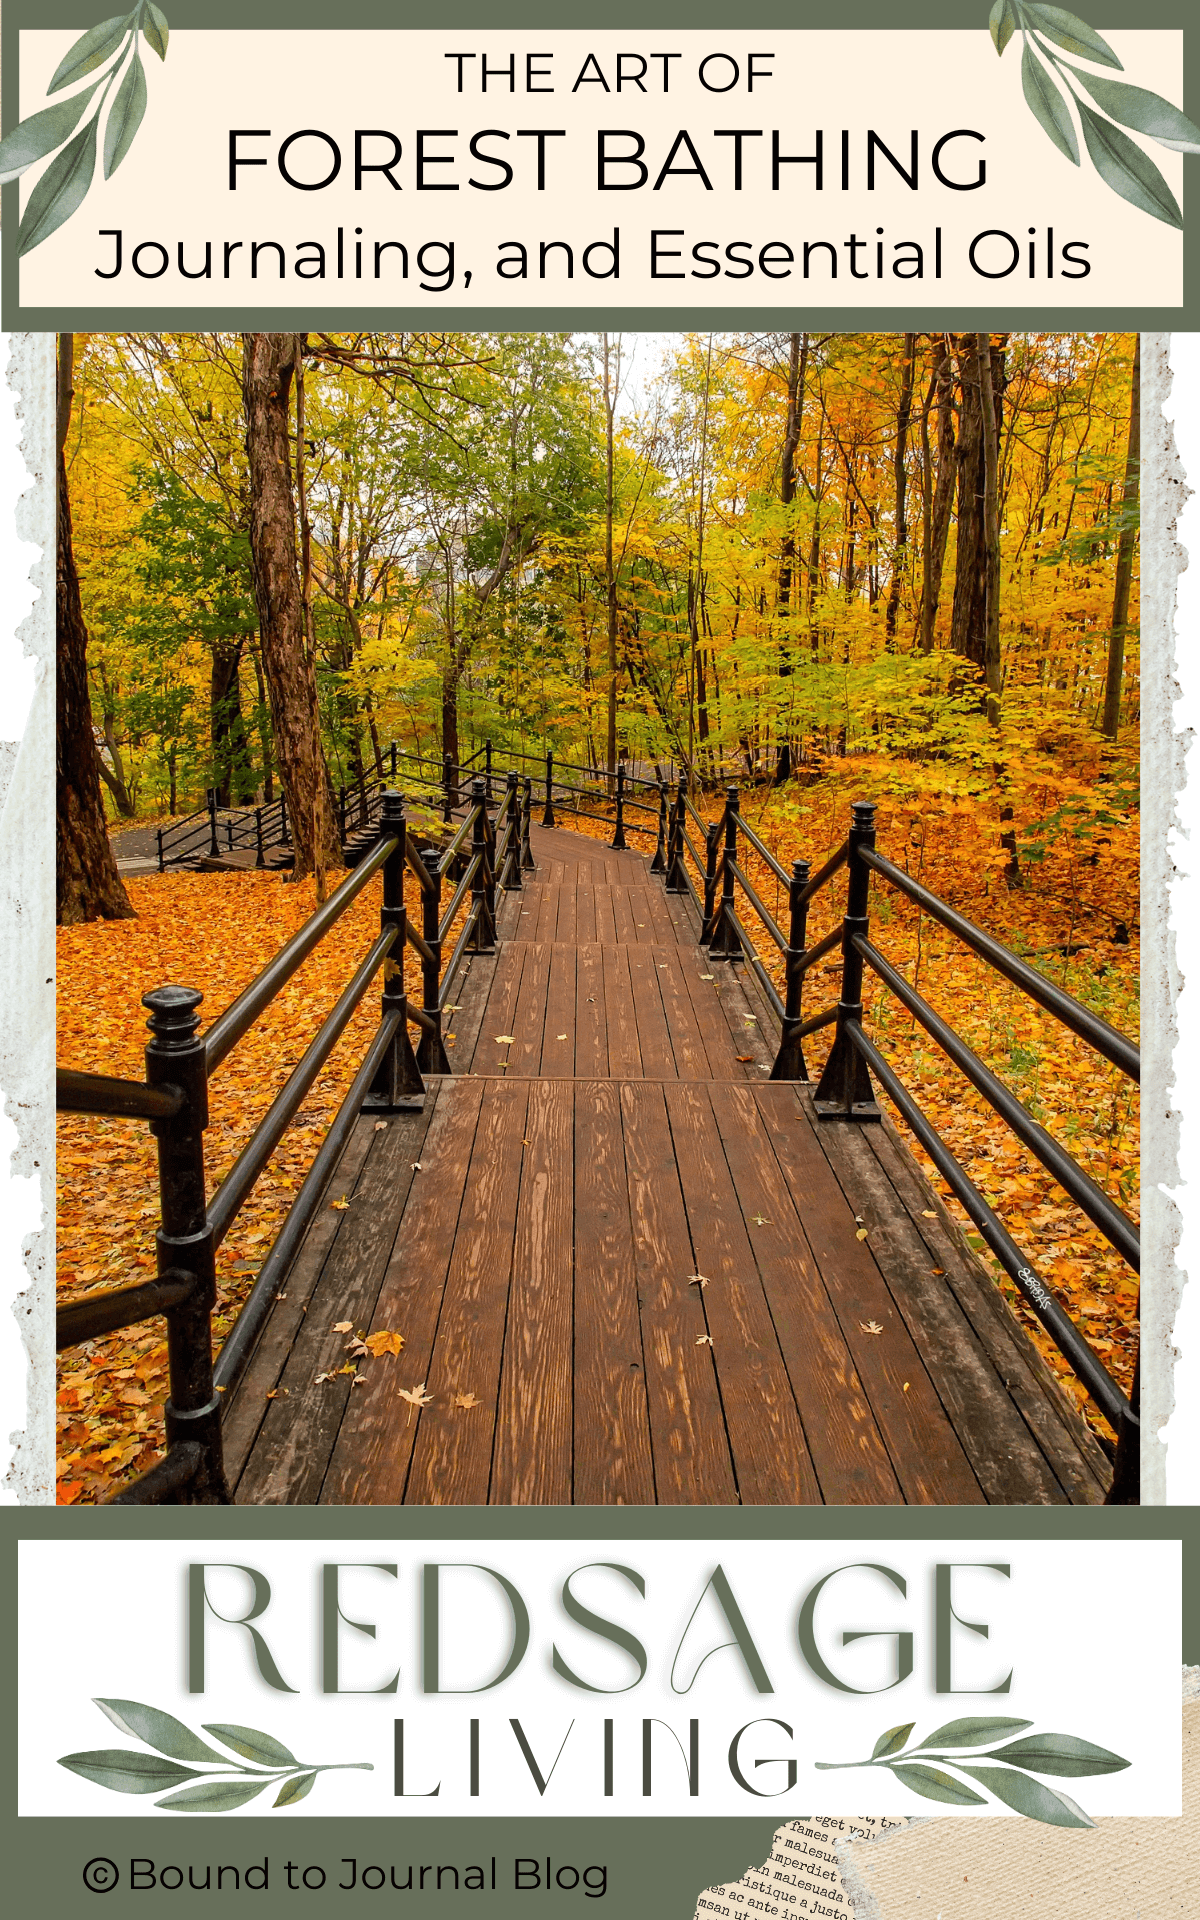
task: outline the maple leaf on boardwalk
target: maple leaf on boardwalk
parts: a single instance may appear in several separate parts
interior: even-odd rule
[[[769,1217],[759,1214],[751,1215],[751,1222],[757,1226],[761,1226],[772,1223]]]
[[[877,1335],[882,1334],[883,1330],[883,1326],[873,1320],[867,1323],[860,1323],[861,1329],[868,1334]]]
[[[377,1131],[387,1130],[389,1123],[385,1120],[375,1122],[374,1130]]]
[[[331,1210],[347,1210],[351,1202],[348,1199],[343,1198],[331,1202]]]
[[[512,1044],[514,1040],[514,1035],[501,1035],[495,1037],[497,1044]]]
[[[695,1284],[702,1288],[710,1284],[710,1277],[697,1273],[688,1277],[688,1285]]]
[[[748,1055],[739,1055],[735,1057],[739,1063],[753,1063],[755,1058],[754,1056]]]
[[[706,1344],[712,1346],[713,1342],[711,1335],[706,1334],[696,1339],[695,1343],[697,1346]]]
[[[412,1389],[397,1388],[398,1396],[410,1404],[410,1410],[408,1424],[411,1424],[412,1414],[412,1409],[420,1409],[432,1403],[434,1396],[425,1394],[426,1381],[422,1381],[419,1385]]]
[[[484,1404],[472,1391],[464,1394],[456,1394],[453,1398],[452,1404],[457,1408],[464,1409],[472,1409]]]
[[[861,1227],[856,1230],[856,1239],[860,1242],[866,1241],[868,1237],[868,1228]]]
[[[398,1355],[405,1345],[404,1335],[391,1331],[381,1330],[367,1336],[364,1344],[366,1349],[376,1358],[385,1354]]]
[[[333,1330],[339,1333],[347,1333],[353,1331],[353,1321],[345,1320],[334,1324]]]

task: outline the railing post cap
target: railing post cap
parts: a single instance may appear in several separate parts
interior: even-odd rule
[[[485,781],[480,777],[476,777],[472,779],[471,787],[472,799],[476,802],[482,801],[485,795]]]
[[[404,795],[396,789],[384,788],[382,796],[382,813],[391,820],[403,816],[405,803]]]
[[[793,881],[802,885],[806,883],[811,875],[811,863],[806,859],[798,859],[793,861],[792,873]]]
[[[739,787],[735,784],[729,784],[726,789],[726,796],[728,804],[732,807],[737,808],[740,803]]]
[[[151,1011],[147,1025],[161,1044],[179,1046],[185,1044],[198,1029],[200,1020],[196,1010],[205,998],[201,991],[172,985],[166,985],[142,995],[142,1005]]]
[[[857,801],[852,803],[852,827],[858,831],[868,831],[873,829],[875,824],[875,803],[867,801]]]

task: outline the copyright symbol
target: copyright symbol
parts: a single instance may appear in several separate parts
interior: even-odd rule
[[[82,1877],[85,1885],[90,1891],[97,1893],[105,1893],[114,1889],[119,1882],[119,1870],[114,1862],[104,1857],[97,1857],[88,1862],[83,1871]]]

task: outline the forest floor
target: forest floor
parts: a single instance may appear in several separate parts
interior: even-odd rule
[[[851,798],[876,797],[878,848],[1121,1030],[1136,1036],[1139,980],[1137,818],[1083,804],[1083,788],[1060,782],[1028,792],[1013,824],[1022,850],[1022,885],[1007,885],[998,809],[974,799],[903,790],[893,763],[858,760],[828,769],[816,785],[745,791],[742,812],[784,865],[804,856],[816,867],[845,836]],[[207,1025],[314,910],[314,886],[251,870],[241,874],[132,876],[126,881],[138,918],[59,929],[59,1063],[136,1079],[144,1075],[141,994],[168,981],[201,989]],[[872,938],[1103,1188],[1135,1217],[1138,1203],[1138,1089],[900,897],[872,885]],[[1138,1335],[1136,1278],[904,1010],[877,990],[869,1000],[868,1031],[1126,1391],[1130,1388]],[[158,1203],[155,1146],[146,1128],[124,1121],[63,1115],[59,1123],[58,1288],[64,1302],[153,1272]],[[149,1322],[60,1355],[58,1500],[95,1503],[156,1460],[168,1366],[162,1322]],[[378,881],[351,906],[213,1078],[207,1143],[210,1192],[231,1166],[378,929]],[[379,1013],[372,987],[218,1253],[217,1342],[235,1317],[373,1032]],[[1102,1432],[1103,1425],[1035,1319],[964,1220],[968,1236],[1063,1384]],[[806,1014],[837,1000],[841,959],[834,953],[805,980]],[[807,932],[810,945],[834,925],[845,905],[843,874],[814,901]],[[770,871],[750,854],[746,864],[766,904],[786,929],[787,904]],[[827,1031],[805,1043],[810,1073],[816,1078],[829,1044]],[[776,948],[764,935],[760,955],[780,982]],[[965,1217],[927,1161],[927,1174],[961,1220]],[[580,829],[607,839],[603,824],[578,822]]]

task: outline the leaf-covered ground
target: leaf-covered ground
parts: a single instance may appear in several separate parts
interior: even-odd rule
[[[126,1078],[144,1078],[142,993],[166,983],[196,987],[206,995],[200,1011],[205,1026],[219,1014],[314,910],[313,882],[291,885],[278,875],[250,872],[233,875],[166,874],[126,880],[138,918],[59,929],[58,1063]],[[58,1133],[58,1292],[61,1301],[147,1277],[154,1272],[158,1203],[156,1146],[142,1122],[60,1115]],[[58,1499],[62,1503],[99,1501],[159,1458],[168,1354],[161,1318],[60,1354],[58,1402]],[[209,1082],[211,1123],[206,1138],[210,1196],[256,1127],[379,929],[380,879],[374,878]],[[213,1330],[219,1344],[259,1269],[379,1021],[379,974],[217,1254],[219,1299]],[[420,1001],[419,973],[407,955],[407,988]],[[410,880],[409,911],[420,911]]]

